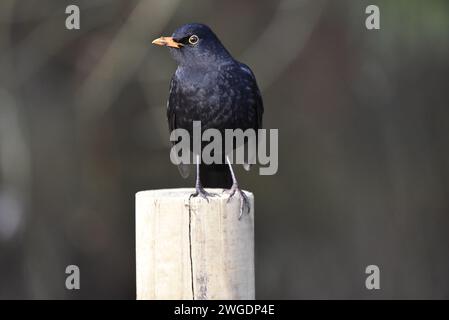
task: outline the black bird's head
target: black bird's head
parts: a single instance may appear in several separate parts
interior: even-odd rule
[[[203,24],[193,23],[184,25],[179,28],[173,33],[171,37],[162,37],[155,39],[152,43],[157,45],[169,47],[172,55],[179,65],[216,65],[227,61],[232,58],[220,41],[210,28]]]

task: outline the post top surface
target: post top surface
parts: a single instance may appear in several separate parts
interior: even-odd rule
[[[136,193],[136,197],[164,198],[184,198],[188,197],[195,192],[195,188],[170,188],[168,189],[164,189],[146,190],[140,191]],[[218,196],[211,198],[219,199],[228,197],[228,194],[222,192],[225,189],[217,188],[205,188],[208,192],[216,194]],[[253,198],[253,194],[251,192],[244,190],[245,193],[248,197]]]

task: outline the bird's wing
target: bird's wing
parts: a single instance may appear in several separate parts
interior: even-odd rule
[[[256,124],[255,128],[256,132],[256,151],[258,147],[258,136],[257,132],[258,129],[262,129],[263,121],[263,115],[264,111],[263,100],[255,78],[253,74],[255,84],[256,100],[255,98],[256,102],[254,106],[256,114]],[[249,171],[250,169],[250,164],[246,164],[248,165],[244,165],[245,170]]]
[[[256,131],[256,140],[257,138],[257,130],[262,128],[264,108],[263,104],[263,100],[259,89],[257,83],[255,76],[251,69],[246,65],[244,63],[240,63],[241,70],[247,73],[249,78],[252,80],[252,87],[251,89],[254,94],[254,99],[255,103],[252,105],[253,111],[255,115],[254,127],[253,127]],[[250,170],[250,164],[246,163],[245,162],[244,167],[245,170]],[[256,147],[257,145],[257,139],[256,141]]]
[[[176,112],[177,106],[179,102],[177,98],[178,95],[176,94],[178,89],[177,84],[175,77],[173,77],[170,84],[169,97],[167,104],[167,116],[169,129],[170,133],[177,128],[176,121]],[[180,173],[183,178],[187,178],[190,174],[190,170],[189,165],[180,163],[178,167]],[[176,144],[172,142],[173,146]],[[176,156],[178,153],[176,151]]]
[[[264,111],[263,100],[259,89],[256,82],[255,87],[256,85],[256,103],[255,105],[257,118],[256,123],[256,129],[258,129],[262,128],[263,122],[263,115]]]

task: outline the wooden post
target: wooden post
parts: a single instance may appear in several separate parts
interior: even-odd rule
[[[199,197],[188,199],[195,189],[167,189],[161,190],[140,191],[136,195],[136,271],[137,299],[188,299],[192,300],[215,299],[255,299],[254,258],[254,198],[252,193],[246,192],[251,206],[250,214],[244,213],[239,221],[239,213],[240,198],[237,194],[227,203],[228,195],[222,193],[222,189],[207,189],[219,196],[209,198],[209,202]]]

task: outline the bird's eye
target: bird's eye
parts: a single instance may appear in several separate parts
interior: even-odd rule
[[[190,44],[194,45],[198,43],[199,39],[197,35],[194,35],[190,36],[188,40]]]

